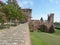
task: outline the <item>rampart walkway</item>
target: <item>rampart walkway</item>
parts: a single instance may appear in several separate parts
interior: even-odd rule
[[[27,23],[23,23],[25,24],[21,24],[16,27],[11,27],[11,28],[4,31],[0,32],[0,45],[31,45],[30,41],[30,37],[28,25]]]

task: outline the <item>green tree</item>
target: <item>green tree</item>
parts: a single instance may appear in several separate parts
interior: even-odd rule
[[[5,6],[5,2],[4,4],[1,0],[0,2],[0,11],[2,11],[2,7]]]
[[[4,14],[0,12],[0,19],[1,27],[2,29],[5,21],[3,17]]]
[[[43,21],[43,20],[42,16],[40,20]]]
[[[10,21],[14,19],[15,20],[17,20],[15,21],[16,23],[18,19],[19,20],[24,20],[25,19],[25,15],[23,15],[20,8],[17,9],[16,7],[10,4],[8,4],[3,7],[3,11],[6,15],[7,19]]]
[[[6,21],[4,15],[5,17],[5,12],[4,14],[2,10],[4,10],[1,8],[5,6],[5,2],[4,4],[1,0],[0,2],[0,21],[2,29],[3,27],[3,26]]]

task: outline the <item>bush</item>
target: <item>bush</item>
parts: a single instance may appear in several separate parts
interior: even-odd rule
[[[54,28],[60,30],[60,27],[56,27]]]
[[[49,29],[49,33],[51,33],[55,32],[53,24]]]
[[[48,29],[47,28],[45,25],[41,25],[40,28],[41,31],[44,32]]]
[[[30,32],[33,32],[33,30],[30,30]]]

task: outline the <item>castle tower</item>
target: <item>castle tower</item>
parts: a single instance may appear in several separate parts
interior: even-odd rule
[[[48,15],[48,22],[53,23],[54,21],[54,13],[50,13],[52,14]]]
[[[12,1],[13,0],[8,0],[8,4],[10,4]]]
[[[13,0],[11,1],[16,3],[16,0]]]
[[[50,16],[50,22],[53,23],[54,21],[54,13],[51,13]]]
[[[26,15],[26,19],[28,23],[29,22],[31,21],[31,15],[32,9],[22,9],[22,13]]]
[[[17,2],[16,0],[8,0],[8,4],[14,3],[18,3]]]

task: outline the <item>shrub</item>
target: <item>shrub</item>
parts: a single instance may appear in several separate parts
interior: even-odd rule
[[[49,29],[49,33],[51,33],[55,32],[53,24]]]
[[[48,29],[47,28],[45,25],[41,25],[40,28],[41,31],[44,32]]]

